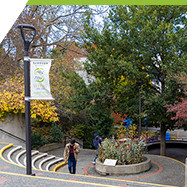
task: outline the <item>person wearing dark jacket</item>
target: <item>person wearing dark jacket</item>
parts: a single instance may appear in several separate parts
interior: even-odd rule
[[[96,160],[98,156],[98,149],[102,142],[103,141],[101,137],[100,138],[98,133],[96,133],[95,132],[94,137],[93,143],[96,150],[96,155],[94,159],[93,164],[95,165]]]

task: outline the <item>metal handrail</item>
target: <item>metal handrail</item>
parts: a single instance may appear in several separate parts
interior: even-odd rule
[[[0,129],[0,131],[9,135],[15,138],[20,140],[25,143],[26,141],[21,138],[14,135],[4,130]]]
[[[187,144],[187,140],[186,137],[184,141],[184,139],[180,139],[179,141],[179,139],[175,140],[166,140],[166,143],[173,143],[177,144],[178,143],[183,144]],[[158,144],[161,142],[159,141],[149,141],[151,142],[147,142],[146,147],[151,145]]]

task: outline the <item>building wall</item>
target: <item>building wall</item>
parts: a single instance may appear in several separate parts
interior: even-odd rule
[[[25,142],[21,140],[17,139],[19,138],[13,137],[16,136],[20,138],[21,139],[25,140],[25,118],[23,114],[13,114],[8,116],[7,116],[4,121],[1,121],[0,119],[0,142],[14,143],[12,144],[16,145],[20,145],[24,147],[25,147]],[[6,133],[1,131],[1,130],[5,131],[11,134],[13,134],[12,135],[10,135]]]
[[[86,70],[84,70],[84,63],[86,62],[87,58],[88,57],[83,57],[79,58],[74,58],[74,60],[80,63],[81,67],[81,69],[76,69],[76,73],[78,73],[80,77],[82,77],[86,85],[90,85],[89,84],[88,78],[90,81],[94,81],[96,79],[92,76],[87,74]]]

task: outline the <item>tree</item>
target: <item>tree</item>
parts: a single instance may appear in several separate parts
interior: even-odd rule
[[[71,57],[68,60],[67,55],[72,51],[71,47],[73,42],[77,41],[81,42],[80,35],[83,29],[83,25],[81,21],[81,17],[84,16],[89,8],[88,6],[79,5],[63,6],[38,6],[26,6],[21,14],[0,45],[0,65],[0,84],[2,85],[16,75],[23,76],[23,47],[22,40],[20,34],[20,30],[16,26],[19,24],[25,24],[23,23],[34,25],[37,31],[36,36],[31,46],[29,53],[31,57],[36,58],[54,58],[50,74],[51,82],[52,93],[55,100],[52,104],[55,104],[57,111],[61,118],[60,118],[62,123],[66,120],[72,121],[72,114],[74,113],[72,108],[67,108],[70,101],[69,97],[69,93],[72,92],[72,88],[68,85],[69,83],[67,79],[63,78],[62,74],[65,72],[72,72],[74,69],[74,62]],[[91,9],[93,10],[93,14],[101,14],[106,8],[100,10],[96,7]],[[20,97],[15,97],[14,104],[18,104]],[[7,92],[14,93],[9,86]],[[20,85],[15,82],[17,79],[13,83],[19,87]],[[16,112],[17,110],[12,109],[10,112]],[[54,109],[52,105],[52,110]],[[46,102],[44,105],[46,106]]]
[[[36,36],[32,44],[29,52],[31,57],[38,58],[49,58],[51,54],[51,50],[55,48],[56,46],[61,49],[62,54],[66,52],[70,48],[69,41],[75,42],[82,42],[80,35],[83,31],[83,25],[81,19],[86,13],[88,9],[92,9],[92,14],[96,15],[100,14],[106,10],[106,7],[101,10],[98,8],[91,8],[87,6],[81,5],[70,5],[66,6],[46,5],[44,6],[36,5],[34,6],[26,6],[10,30],[0,45],[0,56],[1,54],[0,63],[3,66],[0,66],[0,80],[5,78],[9,75],[13,75],[18,72],[23,72],[21,68],[23,64],[23,47],[22,40],[20,35],[20,31],[17,27],[18,24],[30,24],[36,27]]]
[[[171,118],[171,120],[175,120],[176,121],[176,125],[179,126],[179,127],[184,125],[184,128],[187,129],[186,127],[187,121],[187,99],[182,98],[181,101],[182,102],[176,102],[173,106],[171,105],[166,107],[168,108],[167,112],[171,112],[176,113],[176,116]]]
[[[111,116],[111,111],[112,113],[111,106],[112,98],[108,96],[108,92],[102,84],[96,83],[92,83],[88,85],[85,84],[85,82],[82,77],[81,77],[76,73],[72,74],[69,78],[71,81],[71,85],[74,89],[74,93],[71,95],[71,99],[73,104],[73,106],[75,113],[79,113],[80,115],[84,116],[84,121],[80,121],[79,123],[87,124],[88,128],[91,127],[97,132],[104,138],[109,136],[111,132],[113,120]],[[93,134],[95,132],[91,132],[93,136]]]
[[[14,70],[13,72],[9,71],[1,71],[1,77],[4,79],[8,73],[8,75],[13,75],[15,72],[15,70],[20,70],[16,64],[21,65],[23,62],[23,49],[22,42],[19,29],[16,26],[19,24],[25,24],[23,23],[34,25],[37,31],[37,34],[31,46],[30,52],[30,56],[38,58],[43,58],[50,57],[50,51],[54,46],[58,46],[63,48],[63,52],[67,50],[69,46],[68,47],[69,42],[64,45],[64,42],[70,39],[73,41],[79,40],[79,36],[81,31],[81,25],[80,18],[82,14],[86,11],[86,6],[81,6],[77,5],[73,6],[42,6],[36,5],[38,6],[26,6],[21,14],[14,24],[1,44],[0,49],[1,47],[1,54],[3,58],[1,63],[5,66],[10,68],[11,66],[15,66]],[[60,44],[63,43],[63,45]]]
[[[57,47],[52,50],[52,55],[50,57],[54,59],[52,69],[51,67],[50,76],[51,88],[52,94],[55,99],[54,101],[55,105],[58,109],[58,113],[59,115],[65,130],[69,130],[70,129],[72,125],[80,117],[74,110],[73,105],[71,105],[72,101],[71,99],[71,95],[75,93],[75,92],[74,88],[70,85],[70,81],[67,77],[66,75],[69,74],[73,74],[79,66],[78,62],[73,59],[78,58],[85,56],[84,52],[76,46],[74,42],[68,42],[69,48],[66,52],[61,52],[62,49]],[[63,44],[66,45],[68,44]]]
[[[165,106],[168,110],[166,111],[173,114],[176,115],[172,117],[171,120],[175,120],[176,123],[175,124],[176,126],[181,127],[181,126],[184,127],[185,130],[187,130],[187,97],[186,99],[187,93],[187,77],[185,73],[184,75],[179,77],[178,75],[177,78],[177,79],[183,83],[183,88],[185,92],[185,96],[184,98],[180,98],[180,100],[175,102],[174,105],[167,105]]]
[[[177,81],[174,75],[186,69],[185,53],[186,45],[185,39],[186,27],[186,6],[111,6],[109,14],[105,20],[103,29],[100,32],[94,25],[89,15],[85,21],[84,47],[89,51],[88,61],[85,65],[86,70],[95,78],[96,82],[102,82],[104,87],[115,97],[115,103],[114,107],[120,112],[130,115],[137,121],[138,117],[143,117],[143,113],[147,115],[147,120],[150,125],[160,126],[161,141],[160,154],[165,156],[165,134],[167,129],[174,129],[175,127],[170,115],[164,106],[167,104],[173,104],[180,96],[184,95],[182,84]],[[143,112],[141,116],[138,115],[138,99],[140,86],[143,103]]]

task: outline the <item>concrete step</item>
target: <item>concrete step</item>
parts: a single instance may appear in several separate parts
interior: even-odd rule
[[[32,168],[35,169],[50,171],[54,171],[53,170],[57,165],[62,163],[64,162],[64,158],[60,157],[57,157],[53,155],[49,155],[46,153],[42,153],[38,151],[34,150],[32,150],[31,153]],[[21,146],[15,146],[13,145],[3,151],[3,157],[10,162],[17,165],[26,167],[26,149]]]

